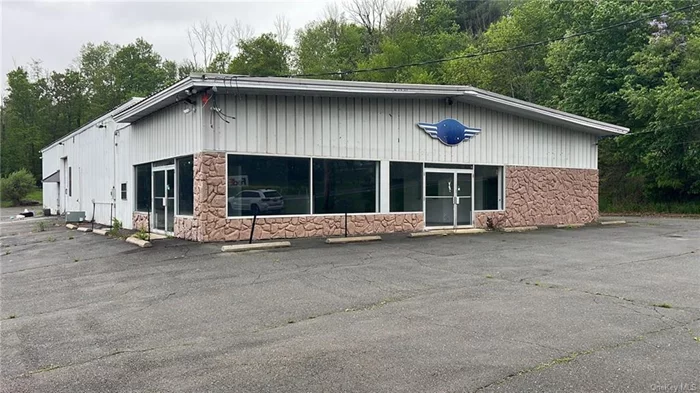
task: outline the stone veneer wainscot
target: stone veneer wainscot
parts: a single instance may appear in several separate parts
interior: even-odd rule
[[[200,241],[230,241],[245,240],[249,238],[252,225],[252,218],[227,218],[226,201],[226,152],[202,152],[194,156],[194,214],[192,218],[176,217],[174,232],[175,236],[184,239]],[[338,236],[345,232],[343,215],[309,215],[305,216],[271,217],[259,216],[256,224],[254,238],[259,240],[270,239],[309,237]],[[424,226],[422,213],[389,213],[387,214],[349,214],[348,219],[348,235],[356,235],[381,233],[421,231]]]
[[[598,220],[598,170],[534,167],[506,166],[506,211],[475,212],[475,227],[486,227],[488,217],[492,218],[495,226],[502,227],[588,223]],[[175,217],[174,231],[175,237],[196,241],[235,241],[249,239],[252,222],[252,218],[226,218],[226,152],[203,152],[194,156],[194,217]],[[271,217],[262,216],[257,219],[254,237],[259,240],[287,238],[337,236],[344,234],[344,217],[340,215],[310,215],[305,216]],[[424,218],[422,213],[391,213],[387,214],[350,214],[348,218],[348,235],[419,231],[424,229]],[[137,228],[137,213],[134,214],[134,223]],[[139,215],[138,222],[143,224],[143,217]]]
[[[598,201],[598,170],[539,167],[509,166],[506,169],[506,211],[488,212],[476,212],[475,225],[483,228],[487,226],[487,218],[491,217],[495,227],[509,227],[539,225],[576,224],[594,222],[599,218]]]

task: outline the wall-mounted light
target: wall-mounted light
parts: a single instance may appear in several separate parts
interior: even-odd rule
[[[101,123],[96,126],[96,127],[101,129],[102,128],[107,128],[107,125],[103,123]]]
[[[184,105],[185,103],[185,108],[183,109],[183,113],[186,114],[187,114],[191,112],[196,112],[196,106],[194,102],[189,98],[187,98],[183,100]]]

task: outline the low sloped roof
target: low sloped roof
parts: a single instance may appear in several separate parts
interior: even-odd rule
[[[590,133],[601,136],[625,134],[630,130],[627,128],[572,114],[469,86],[407,84],[290,78],[262,77],[252,77],[222,74],[200,74],[191,75],[171,86],[148,97],[115,116],[118,122],[132,123],[191,95],[215,87],[218,93],[285,95],[290,96],[298,95],[313,96],[352,97],[415,98],[427,99],[434,98],[451,98],[458,101],[560,126],[570,129]]]

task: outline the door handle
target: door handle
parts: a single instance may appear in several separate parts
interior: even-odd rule
[[[461,198],[457,197],[453,197],[453,204],[458,205],[459,205],[459,199]]]
[[[167,206],[167,198],[163,198],[162,201],[162,206],[165,206],[163,207]]]

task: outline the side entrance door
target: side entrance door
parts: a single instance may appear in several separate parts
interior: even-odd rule
[[[424,208],[425,224],[427,228],[446,228],[469,227],[473,226],[473,171],[468,169],[442,169],[426,168],[424,175]]]
[[[175,207],[174,200],[175,191],[174,178],[174,166],[166,167],[154,167],[152,174],[153,193],[152,206],[152,229],[158,232],[173,233]]]

